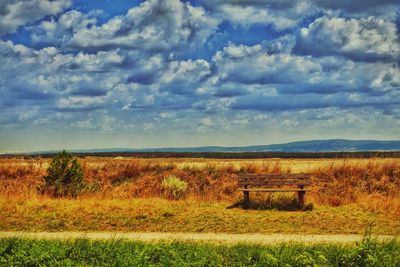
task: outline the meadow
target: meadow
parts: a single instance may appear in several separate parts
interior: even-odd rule
[[[141,231],[186,232],[266,233],[353,234],[361,234],[371,225],[374,234],[399,235],[400,228],[400,160],[380,158],[372,159],[268,159],[252,160],[171,158],[165,159],[113,158],[87,157],[78,159],[83,167],[86,185],[84,191],[76,198],[67,197],[56,198],[44,190],[44,176],[51,160],[42,158],[26,159],[19,158],[0,159],[0,231],[61,231],[65,230],[94,231]],[[312,174],[312,191],[306,194],[306,201],[313,209],[305,212],[296,210],[296,199],[293,193],[252,194],[253,203],[250,209],[241,209],[242,194],[237,191],[238,173],[299,173],[306,172]],[[187,188],[179,199],[174,198],[162,187],[163,179],[172,175],[187,183]]]

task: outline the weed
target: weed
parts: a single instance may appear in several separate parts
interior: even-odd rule
[[[187,182],[182,180],[176,176],[170,175],[165,178],[162,182],[162,186],[166,193],[168,197],[175,199],[181,199],[184,195],[186,192],[188,186]]]

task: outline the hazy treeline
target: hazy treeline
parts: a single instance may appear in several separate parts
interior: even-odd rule
[[[76,156],[83,157],[87,156],[110,157],[115,157],[120,156],[125,157],[148,158],[205,158],[228,159],[249,159],[272,158],[400,158],[400,151],[384,151],[380,152],[374,151],[368,151],[366,152],[107,152],[85,153],[71,153]],[[42,157],[47,158],[53,157],[56,152],[52,153],[38,154],[6,154],[0,155],[0,158],[13,158],[17,157],[30,158]]]

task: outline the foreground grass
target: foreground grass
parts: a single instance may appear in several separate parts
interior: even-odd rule
[[[250,245],[216,245],[204,243],[144,243],[119,240],[99,241],[92,241],[83,239],[66,241],[52,240],[6,239],[0,239],[0,266],[400,266],[400,244],[395,241],[381,243],[367,238],[362,242],[354,246],[324,245],[284,244],[272,246]]]
[[[383,212],[372,212],[355,205],[348,205],[337,207],[318,206],[311,211],[245,210],[238,208],[227,208],[231,203],[218,202],[182,201],[170,201],[157,198],[121,200],[102,199],[102,200],[85,198],[81,199],[60,199],[43,198],[26,200],[10,199],[0,199],[0,231],[129,231],[152,232],[210,232],[233,233],[277,233],[300,234],[363,234],[367,226],[372,225],[372,234],[391,235],[400,235],[400,221]]]

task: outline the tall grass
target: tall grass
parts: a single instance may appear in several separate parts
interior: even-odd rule
[[[175,164],[161,162],[151,163],[139,160],[119,161],[114,162],[112,159],[106,159],[100,162],[96,161],[95,163],[90,160],[82,160],[86,183],[88,187],[84,195],[105,198],[162,197],[165,191],[162,184],[164,178],[170,176],[180,177],[187,185],[187,196],[199,198],[205,200],[228,200],[237,196],[237,181],[239,173],[274,172],[272,173],[287,172],[280,167],[279,163],[275,163],[271,166],[267,165],[261,166],[254,164],[247,164],[237,167],[230,165],[221,167],[214,164],[209,164],[199,167],[192,166],[180,168]],[[36,171],[27,173],[27,175],[15,175],[23,172],[26,168],[30,169],[34,163],[30,162],[28,166],[21,164],[11,164],[3,163],[4,175],[0,172],[0,196],[16,196],[28,198],[37,195],[36,189],[44,186],[45,164],[34,167]]]
[[[337,206],[354,203],[358,203],[370,208],[387,211],[396,214],[400,214],[400,162],[397,160],[390,160],[377,162],[372,160],[366,162],[352,163],[345,161],[337,165],[333,165],[316,169],[312,171],[314,178],[312,196],[313,200],[321,204],[326,204],[332,206]]]
[[[394,241],[382,243],[367,239],[355,246],[323,245],[285,244],[271,246],[251,245],[216,245],[205,243],[190,243],[184,242],[162,243],[145,243],[119,240],[99,241],[91,241],[83,239],[63,241],[53,240],[1,239],[0,244],[0,266],[7,266],[383,266],[387,267],[400,265],[400,244]]]
[[[86,187],[82,197],[99,198],[116,198],[127,199],[135,197],[165,197],[165,189],[162,185],[164,178],[170,176],[179,177],[187,186],[185,197],[209,201],[235,201],[241,199],[241,194],[238,190],[238,174],[243,173],[289,173],[292,169],[283,167],[279,160],[273,160],[259,164],[234,162],[236,163],[217,164],[210,161],[200,165],[186,164],[180,159],[177,163],[167,159],[149,160],[134,159],[122,160],[89,158],[81,160],[85,175]],[[337,161],[328,166],[324,166],[308,170],[312,175],[312,191],[305,196],[307,200],[316,204],[335,206],[345,205],[355,203],[370,209],[400,214],[400,160],[396,159],[379,160],[371,159],[369,160],[345,160]],[[49,161],[41,160],[0,160],[0,198],[8,198],[12,197],[27,198],[37,197],[40,187],[44,185],[44,177]]]

